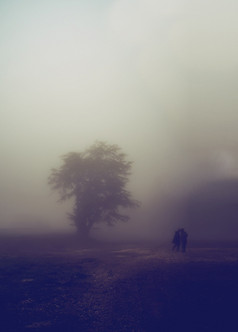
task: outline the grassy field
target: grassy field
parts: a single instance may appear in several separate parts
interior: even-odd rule
[[[172,252],[170,248],[136,245],[102,245],[94,243],[79,246],[75,238],[60,236],[32,237],[2,236],[0,240],[0,301],[1,331],[71,331],[139,331],[155,331],[168,332],[183,331],[200,332],[207,331],[238,332],[237,302],[238,296],[238,248],[189,248],[185,254]]]

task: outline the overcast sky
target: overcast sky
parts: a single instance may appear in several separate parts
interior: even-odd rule
[[[131,186],[134,196],[147,206],[156,193],[159,197],[184,190],[184,184],[196,179],[212,177],[237,176],[238,137],[237,132],[238,110],[237,78],[238,70],[237,21],[238,3],[234,0],[50,0],[34,1],[30,0],[0,0],[0,110],[1,114],[0,135],[1,164],[0,171],[0,221],[3,226],[26,220],[42,221],[53,225],[57,222],[68,224],[64,214],[67,209],[56,204],[57,195],[52,195],[47,185],[47,178],[51,168],[59,165],[61,155],[71,151],[81,151],[96,140],[103,140],[120,146],[134,162]]]

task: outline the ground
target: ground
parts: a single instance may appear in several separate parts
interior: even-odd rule
[[[36,237],[5,236],[0,238],[0,308],[2,331],[6,332],[37,331],[62,331],[66,332],[85,331],[117,332],[121,331],[148,332],[159,331],[164,332],[185,331],[200,332],[207,331],[238,332],[237,308],[238,290],[238,248],[188,248],[186,253],[172,252],[170,246],[164,247],[148,245],[103,245],[94,243],[79,245],[74,237]]]

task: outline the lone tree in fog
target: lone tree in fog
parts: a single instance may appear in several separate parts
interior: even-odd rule
[[[121,208],[137,207],[139,205],[137,201],[133,200],[130,193],[125,188],[128,181],[128,176],[130,175],[131,163],[125,159],[126,156],[117,145],[110,145],[103,142],[97,142],[88,149],[81,153],[72,152],[67,154],[62,157],[63,162],[62,166],[57,169],[52,169],[49,178],[49,183],[53,190],[59,191],[61,201],[74,198],[75,202],[73,212],[68,216],[74,223],[80,236],[87,238],[93,225],[103,221],[110,225],[114,224],[117,221],[127,221],[129,217],[121,213]]]

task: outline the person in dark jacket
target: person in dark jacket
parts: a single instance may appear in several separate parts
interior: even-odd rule
[[[173,245],[172,250],[175,251],[173,250],[179,251],[180,247],[180,230],[178,229],[175,233],[172,241]]]
[[[180,239],[182,250],[182,252],[185,252],[186,251],[187,243],[188,234],[187,233],[184,229],[181,229],[180,232]]]

